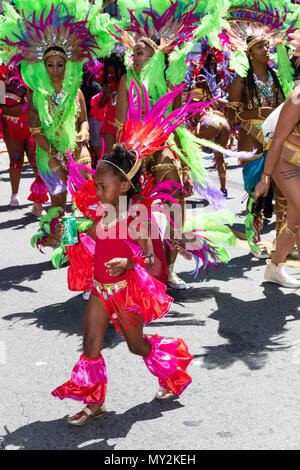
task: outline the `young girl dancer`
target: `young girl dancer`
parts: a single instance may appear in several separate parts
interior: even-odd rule
[[[180,395],[192,380],[186,371],[192,357],[182,339],[163,338],[156,335],[149,338],[143,334],[143,325],[167,315],[173,300],[166,294],[166,287],[149,275],[146,269],[153,264],[153,250],[151,238],[144,234],[149,232],[146,226],[148,220],[136,227],[137,240],[133,235],[129,225],[133,220],[129,206],[129,202],[140,179],[140,169],[136,172],[135,154],[127,149],[124,144],[120,144],[99,164],[94,178],[98,198],[105,208],[113,209],[114,217],[110,216],[111,210],[97,220],[87,234],[96,241],[94,281],[92,293],[88,302],[84,320],[84,330],[83,353],[74,368],[70,380],[54,390],[52,394],[62,399],[69,398],[84,402],[87,406],[79,413],[66,420],[73,425],[82,425],[105,412],[105,401],[107,378],[105,363],[101,353],[103,341],[108,324],[112,320],[116,329],[124,335],[130,351],[142,357],[146,366],[154,376],[158,377],[160,386],[168,390],[168,394],[163,393],[163,398],[169,398]],[[121,213],[120,196],[127,197],[129,213]],[[155,398],[162,398],[159,390]]]

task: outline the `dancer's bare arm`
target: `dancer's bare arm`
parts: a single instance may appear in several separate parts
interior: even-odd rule
[[[129,102],[127,86],[127,75],[123,75],[120,81],[120,85],[119,86],[116,107],[116,119],[117,135],[116,140],[117,140],[120,134],[122,125],[127,119],[128,110],[129,106]]]
[[[42,133],[41,127],[41,123],[38,111],[33,103],[32,96],[30,96],[27,112],[28,124],[33,138],[36,143],[44,150],[50,155],[50,151],[55,151],[55,155],[56,153],[55,149],[51,145],[49,141]]]
[[[89,126],[88,122],[86,105],[84,96],[81,90],[78,90],[78,97],[80,105],[80,114],[78,118],[78,127],[79,131],[77,135],[77,143],[81,143],[88,142],[89,138]]]

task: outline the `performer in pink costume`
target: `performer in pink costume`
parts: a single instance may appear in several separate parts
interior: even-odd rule
[[[96,242],[94,278],[92,293],[88,302],[84,322],[84,351],[72,372],[71,379],[54,390],[52,394],[62,399],[69,398],[84,402],[87,406],[79,413],[67,420],[71,425],[83,425],[91,419],[102,415],[105,411],[104,403],[106,394],[107,378],[105,363],[101,352],[104,336],[111,319],[116,329],[123,334],[132,353],[142,356],[146,366],[154,376],[158,377],[160,386],[169,391],[169,398],[179,396],[192,380],[186,370],[192,358],[185,343],[180,339],[163,338],[156,335],[149,338],[143,334],[143,325],[165,316],[171,307],[172,300],[166,293],[166,287],[150,275],[145,268],[153,264],[153,248],[150,236],[145,238],[143,231],[148,230],[143,223],[136,227],[140,237],[135,240],[130,231],[130,225],[134,218],[130,210],[125,216],[121,213],[119,204],[120,196],[126,196],[129,202],[133,194],[133,189],[140,181],[140,168],[131,179],[130,173],[135,166],[135,154],[129,151],[124,144],[118,144],[113,153],[100,163],[95,175],[95,182],[100,202],[115,209],[115,218],[111,221],[109,213],[102,215],[93,225],[87,234]],[[145,186],[151,195],[150,180]],[[120,238],[126,232],[126,238]]]
[[[152,205],[158,201],[177,204],[171,193],[178,191],[178,183],[167,181],[153,187],[153,178],[145,174],[141,176],[142,159],[163,146],[168,135],[198,111],[201,105],[187,101],[181,108],[174,111],[166,118],[165,113],[170,103],[182,91],[182,87],[177,88],[159,100],[150,111],[148,96],[145,89],[145,112],[141,105],[141,94],[132,82],[129,95],[131,97],[128,120],[123,129],[119,144],[115,146],[114,151],[99,163],[94,178],[101,211],[86,235],[95,242],[95,254],[93,288],[88,302],[84,320],[84,344],[83,353],[72,371],[71,379],[54,390],[52,394],[60,399],[69,398],[84,402],[87,406],[79,413],[69,418],[68,422],[73,425],[82,425],[105,412],[104,402],[106,393],[107,379],[105,363],[101,353],[104,336],[108,325],[111,319],[116,329],[123,334],[131,352],[141,356],[150,372],[158,378],[160,387],[156,395],[159,400],[180,396],[192,380],[186,371],[192,357],[182,339],[162,338],[156,335],[149,338],[143,334],[143,326],[167,314],[173,301],[166,293],[166,286],[150,275],[146,268],[153,266],[154,254],[150,231]],[[94,218],[91,212],[94,206],[92,183],[84,180],[76,170],[76,164],[71,160],[69,187],[72,194],[72,186],[77,187],[86,201],[91,194],[88,205],[93,204],[84,212]],[[142,205],[146,210],[142,218],[136,216]],[[200,250],[196,244],[192,252],[197,253],[204,249],[203,238]],[[120,204],[120,196],[125,197],[126,211]],[[87,240],[82,240],[82,245],[87,248]],[[136,101],[133,100],[134,90],[137,95]],[[74,258],[70,255],[71,265]]]

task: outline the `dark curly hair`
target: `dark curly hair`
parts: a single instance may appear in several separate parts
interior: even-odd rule
[[[116,176],[122,181],[129,181],[115,166],[116,165],[127,175],[133,167],[135,163],[136,158],[136,154],[132,151],[128,150],[125,144],[119,144],[114,147],[113,153],[105,156],[99,163],[96,171],[100,171],[102,169],[108,169]],[[130,187],[130,188],[126,195],[127,195],[128,200],[134,196],[135,190],[134,188],[138,185],[140,180],[141,170],[139,170],[136,174],[131,180],[134,187]],[[112,165],[106,162],[112,162],[114,165]]]
[[[116,51],[111,53],[110,57],[105,57],[103,62],[104,66],[103,71],[104,81],[107,86],[108,82],[108,67],[111,66],[115,69],[114,70],[116,81],[119,81],[124,74],[126,74],[126,67],[124,63],[124,54],[118,51]]]

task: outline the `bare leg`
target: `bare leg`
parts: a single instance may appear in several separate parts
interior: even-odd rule
[[[146,357],[150,354],[151,350],[151,344],[144,338],[143,331],[143,318],[138,314],[136,314],[135,322],[136,326],[135,327],[131,327],[126,331],[122,329],[124,337],[125,337],[129,350],[134,354],[138,355],[142,357]]]
[[[101,301],[97,296],[91,295],[86,310],[84,320],[84,341],[83,345],[84,355],[90,359],[94,359],[98,357],[102,349],[104,337],[110,320],[110,318],[106,311],[104,306]],[[143,318],[136,313],[135,318],[136,327],[129,326],[129,327],[125,329],[120,322],[122,331],[127,342],[129,350],[133,353],[147,358],[151,351],[151,344],[143,337]],[[67,421],[77,421],[85,414],[83,410],[71,418]],[[93,412],[97,411],[103,405],[88,405],[88,408]]]
[[[197,137],[216,142],[218,144],[224,147],[227,145],[230,135],[230,128],[226,120],[224,118],[222,121],[218,120],[215,124],[211,122],[201,125]],[[215,152],[216,169],[217,169],[219,177],[221,190],[224,191],[226,190],[226,166],[223,155],[219,152]]]
[[[90,144],[93,151],[96,157],[96,164],[98,163],[101,157],[102,151],[102,146],[98,146],[92,145]]]
[[[104,134],[104,139],[106,147],[105,152],[105,154],[110,154],[112,151],[113,145],[114,145],[116,140],[115,137],[109,134]]]
[[[24,143],[15,141],[10,138],[7,128],[4,125],[3,131],[3,135],[9,156],[10,162],[10,170],[9,170],[12,193],[14,195],[18,193],[21,176],[21,173],[24,161]]]
[[[276,238],[279,236],[280,232],[286,221],[287,211],[287,200],[286,200],[277,184],[273,181],[273,188],[275,196],[275,203],[276,225]]]
[[[282,192],[287,199],[288,203],[288,226],[291,231],[296,233],[296,241],[299,252],[300,244],[299,224],[300,218],[300,170],[293,165],[280,159],[274,173],[274,179]],[[278,248],[280,254],[276,257],[276,261],[283,257],[285,258],[294,246],[295,238],[289,242],[291,243],[286,242],[290,247],[290,251],[284,255],[284,251],[281,247],[285,241],[277,240],[276,254]],[[284,237],[288,237],[286,233]]]
[[[296,232],[299,228],[300,223],[298,218],[295,212],[291,207],[288,210],[287,222],[287,226],[282,228],[281,233],[277,239],[276,244],[276,250],[272,258],[272,262],[277,265],[284,262],[286,258],[293,248],[295,243]],[[299,235],[297,238],[299,243]]]
[[[277,165],[273,175],[276,182],[280,189],[287,199],[289,208],[293,209],[299,220],[300,218],[300,169],[291,164],[280,159]]]
[[[287,255],[290,253],[296,240],[299,250],[299,244],[300,234],[299,230],[300,212],[300,171],[294,166],[280,159],[273,175],[277,184],[287,198],[288,204],[288,222],[283,228],[280,235],[277,240],[276,247],[276,251],[273,257],[272,262],[267,260],[267,265],[265,273],[265,280],[276,283],[284,287],[295,288],[300,288],[300,282],[289,276],[285,269],[284,263]]]
[[[215,152],[216,167],[218,172],[220,183],[220,187],[222,191],[226,191],[226,170],[227,166],[225,162],[224,161],[224,155],[218,152]],[[220,145],[224,147],[226,146],[229,138],[230,133],[230,129],[228,125],[226,126],[228,127],[222,127],[220,134],[216,137],[215,142]]]
[[[110,318],[106,311],[104,306],[100,299],[96,295],[91,295],[86,308],[84,319],[84,330],[83,351],[86,357],[91,358],[97,358],[102,350],[103,342],[106,330],[110,321]],[[77,421],[85,414],[83,410],[72,417],[68,421]],[[93,412],[99,409],[103,405],[88,405],[88,408]]]

